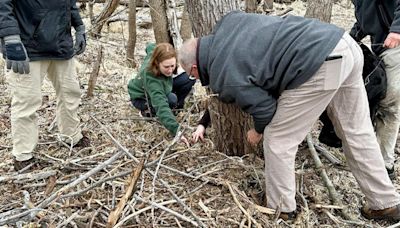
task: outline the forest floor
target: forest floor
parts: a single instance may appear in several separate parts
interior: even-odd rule
[[[241,157],[229,157],[215,150],[211,139],[217,134],[228,134],[228,132],[218,132],[208,129],[206,142],[192,145],[188,148],[180,143],[176,143],[155,119],[146,122],[130,104],[126,86],[129,79],[138,71],[128,67],[125,58],[128,27],[126,22],[116,22],[103,29],[103,37],[97,41],[89,37],[87,51],[77,58],[77,68],[82,91],[82,102],[80,112],[82,127],[91,140],[91,147],[80,150],[61,146],[54,124],[56,103],[54,90],[46,79],[43,88],[43,104],[38,112],[40,132],[39,144],[34,154],[47,166],[26,176],[15,172],[13,166],[10,120],[10,92],[3,70],[0,75],[0,221],[0,227],[45,227],[96,227],[105,227],[110,213],[117,205],[129,187],[131,172],[139,167],[139,160],[146,159],[145,171],[141,174],[133,197],[128,199],[116,227],[192,227],[200,222],[210,227],[273,227],[342,227],[389,226],[389,222],[377,222],[364,219],[358,211],[365,201],[357,183],[348,168],[342,151],[322,145],[341,161],[338,166],[321,157],[328,176],[341,197],[344,208],[333,207],[327,190],[318,174],[306,143],[300,146],[296,162],[296,176],[298,191],[296,198],[300,213],[294,221],[284,222],[264,207],[260,207],[264,184],[264,159],[251,154]],[[205,95],[201,87],[196,83],[193,94],[177,117],[189,137],[202,113],[202,107],[193,101]],[[354,22],[353,9],[348,0],[344,0],[334,5],[332,23],[349,30]],[[100,45],[104,48],[103,60],[93,98],[86,97],[89,79]],[[138,28],[135,61],[140,64],[144,56],[145,43],[155,41],[152,28]],[[292,15],[304,15],[305,3],[297,1],[289,5],[275,4],[275,10],[282,10],[293,7]],[[150,21],[149,8],[140,8],[137,14],[138,18]],[[29,209],[36,214],[28,221],[21,214]],[[340,210],[344,210],[353,218],[349,221],[342,218]],[[91,28],[87,12],[82,12],[87,28]],[[315,140],[318,133],[318,124],[312,132]],[[116,10],[125,15],[127,10],[121,7]],[[33,209],[39,205],[44,207],[41,211]],[[399,181],[394,181],[395,186],[399,189]],[[55,198],[47,204],[46,200]]]

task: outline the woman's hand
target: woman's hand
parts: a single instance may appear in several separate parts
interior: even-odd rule
[[[182,135],[180,139],[180,141],[184,143],[184,145],[185,143],[187,147],[190,147],[190,144],[187,138],[183,135]]]
[[[194,143],[198,142],[199,138],[203,143],[204,141],[205,128],[202,124],[198,125],[196,131],[192,133],[192,140],[190,140]]]

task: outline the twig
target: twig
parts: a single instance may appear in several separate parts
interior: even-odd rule
[[[46,207],[52,202],[58,198],[65,192],[71,188],[74,187],[94,174],[103,169],[112,163],[124,154],[124,152],[120,151],[119,151],[107,160],[89,171],[75,180],[69,184],[63,187],[54,193],[45,200],[40,203],[37,207],[38,211],[39,210]],[[31,216],[32,220],[33,216]],[[35,214],[35,212],[32,213]]]
[[[116,228],[117,228],[123,225],[124,223],[132,218],[133,218],[148,210],[149,210],[154,206],[149,206],[144,208],[143,208],[129,215],[123,219],[113,227]],[[178,202],[175,200],[168,200],[170,201],[165,201],[157,204],[161,205],[165,205],[172,204]],[[185,201],[185,199],[182,200]]]
[[[122,211],[125,206],[126,203],[132,194],[135,190],[136,184],[142,172],[144,165],[145,159],[142,159],[139,164],[134,171],[129,181],[129,185],[124,196],[122,198],[118,204],[115,210],[110,213],[109,217],[106,228],[111,228],[115,225],[119,218]]]
[[[234,200],[234,201],[242,212],[243,212],[248,219],[249,221],[249,223],[250,225],[252,221],[256,226],[257,227],[261,228],[262,227],[261,225],[257,223],[257,221],[253,218],[251,216],[243,207],[237,199],[235,194],[230,184],[228,183],[230,182],[225,182],[227,187],[228,187],[231,194]]]
[[[147,203],[164,211],[169,213],[182,220],[188,222],[193,225],[197,227],[200,225],[196,223],[196,222],[185,216],[162,205],[157,203],[148,201],[149,200],[142,199],[142,198],[138,196],[133,196],[138,200]]]
[[[340,165],[343,163],[331,153],[327,150],[321,146],[315,144],[314,146],[316,150],[317,151],[319,152],[333,164],[336,165]]]
[[[0,183],[2,182],[18,180],[30,181],[35,180],[41,179],[45,179],[49,177],[57,174],[57,171],[53,170],[49,170],[51,171],[47,171],[39,173],[27,173],[15,175],[4,176],[0,177]]]
[[[192,215],[201,227],[207,227],[193,211],[175,194],[166,182],[160,179],[157,180],[168,190],[168,191],[179,204],[187,211]],[[97,120],[94,116],[90,117],[95,120],[102,128],[111,139],[118,147],[120,150],[124,152],[132,159],[137,163],[140,161],[135,157],[124,147],[117,141],[115,139],[108,131],[101,122]],[[154,176],[153,172],[147,168],[145,168],[145,171],[149,173],[150,175]]]
[[[316,168],[320,175],[329,193],[329,196],[334,205],[343,206],[339,198],[339,196],[334,187],[332,183],[328,177],[326,172],[324,168],[323,167],[321,160],[319,158],[312,141],[312,137],[310,133],[308,133],[307,136],[307,141],[309,149],[311,155],[314,160]],[[343,217],[348,220],[353,220],[353,218],[343,210],[339,211]]]
[[[79,209],[78,211],[73,214],[67,219],[56,227],[57,228],[65,227],[67,224],[71,223],[74,218],[79,215],[80,211]]]

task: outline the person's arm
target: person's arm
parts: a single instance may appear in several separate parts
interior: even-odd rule
[[[361,28],[358,22],[355,22],[355,23],[349,33],[352,38],[356,41],[359,42],[364,38],[366,37],[366,33],[365,35]]]
[[[400,2],[398,1],[397,0],[397,5],[394,14],[394,18],[391,25],[389,29],[389,33],[384,42],[384,47],[390,48],[394,48],[400,46]]]
[[[71,25],[74,27],[75,31],[75,37],[74,52],[77,56],[78,55],[84,52],[86,48],[86,31],[85,26],[83,22],[79,13],[79,10],[76,5],[76,0],[72,0],[71,3]]]
[[[175,136],[177,132],[179,125],[176,120],[175,116],[174,116],[170,107],[169,106],[166,94],[163,90],[165,81],[149,75],[146,75],[145,89],[147,92],[152,105],[156,112],[157,117],[163,125],[165,127],[169,130],[171,134]]]
[[[6,36],[15,35],[19,35],[20,31],[17,19],[15,17],[13,12],[14,6],[14,4],[12,0],[1,0],[0,3],[0,38],[2,38]]]
[[[202,117],[199,122],[195,132],[192,133],[192,142],[196,143],[199,139],[202,141],[204,141],[204,135],[206,131],[206,129],[209,125],[211,121],[209,111],[210,110],[206,109]]]
[[[17,19],[15,17],[13,9],[14,9],[14,5],[13,1],[9,0],[2,0],[0,3],[0,36],[2,39],[2,48],[3,56],[6,60],[6,65],[7,69],[12,69],[14,73],[24,74],[28,74],[30,72],[29,65],[29,58],[26,50],[24,45],[21,40],[20,35],[20,31]]]
[[[71,3],[71,24],[74,28],[78,28],[77,27],[85,24],[83,22],[80,15],[79,10],[76,4],[76,0],[72,0]]]

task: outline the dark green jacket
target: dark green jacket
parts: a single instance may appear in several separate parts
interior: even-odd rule
[[[129,81],[128,88],[128,92],[130,96],[131,100],[142,98],[146,99],[145,91],[147,92],[147,96],[156,112],[156,114],[162,124],[174,135],[176,134],[179,126],[173,113],[169,106],[167,96],[172,91],[173,79],[172,77],[160,76],[154,76],[153,73],[147,70],[149,62],[156,44],[153,43],[146,46],[146,50],[147,56],[146,56],[137,76]]]
[[[350,33],[356,41],[359,41],[365,37],[365,36],[370,35],[372,44],[372,50],[378,55],[382,53],[386,49],[382,47],[382,46],[387,36],[390,32],[400,33],[400,0],[352,0],[355,7],[355,14],[357,21],[354,25]]]

